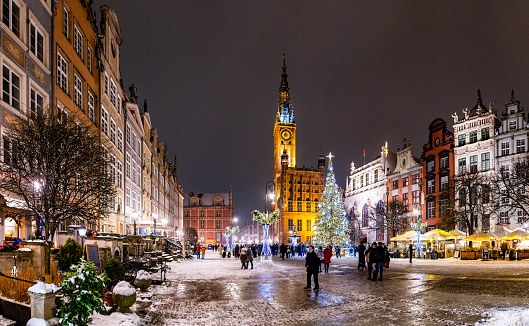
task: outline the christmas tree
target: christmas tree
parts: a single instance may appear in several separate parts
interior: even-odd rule
[[[321,202],[319,211],[316,220],[314,236],[314,243],[319,246],[326,246],[327,244],[331,244],[331,246],[340,246],[347,245],[349,240],[348,229],[348,221],[346,216],[343,202],[337,186],[333,170],[332,161],[333,156],[329,154],[328,172],[326,179],[326,183]]]

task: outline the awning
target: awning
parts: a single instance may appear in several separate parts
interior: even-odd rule
[[[513,231],[507,228],[501,226],[499,227],[498,227],[496,231],[489,233],[492,235],[496,238],[502,238],[507,235],[513,232]]]
[[[518,229],[510,233],[503,237],[501,238],[504,239],[508,240],[517,239],[525,239],[529,238],[529,233],[526,232]]]
[[[390,238],[390,242],[401,241],[407,241],[416,240],[417,238],[417,232],[415,231],[409,231],[401,235],[395,236],[397,237]]]
[[[484,232],[478,232],[476,233],[475,233],[465,239],[467,241],[488,241],[494,238],[492,235],[483,233]]]
[[[421,238],[423,238],[426,240],[441,240],[454,239],[454,236],[450,233],[446,231],[439,229],[435,229],[430,231],[429,231],[422,235],[421,234]]]

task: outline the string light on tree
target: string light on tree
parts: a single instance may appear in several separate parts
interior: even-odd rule
[[[349,241],[349,228],[343,203],[334,175],[332,161],[333,156],[330,152],[328,156],[329,160],[325,188],[323,193],[319,211],[316,220],[314,236],[314,243],[317,245],[325,246],[330,243],[333,246],[340,246],[347,245]]]

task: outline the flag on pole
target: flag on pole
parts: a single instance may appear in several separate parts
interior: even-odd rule
[[[364,159],[365,157],[365,148],[364,146],[363,153]]]

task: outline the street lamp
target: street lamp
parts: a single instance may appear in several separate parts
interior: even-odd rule
[[[83,254],[84,256],[84,238],[86,234],[86,230],[83,225],[83,227],[82,227],[78,229],[78,233],[81,238],[82,242],[82,246]]]
[[[269,211],[268,210],[268,198],[270,198],[272,203],[271,205],[273,205],[273,202],[275,198],[275,185],[274,181],[269,181],[266,183],[265,190],[265,212]],[[271,206],[270,209],[271,210],[272,210]]]
[[[157,213],[153,213],[152,215],[154,223],[154,235],[156,235],[156,224],[158,216],[158,214]]]

